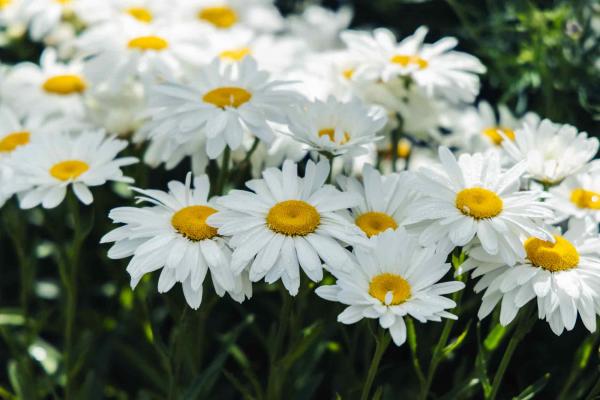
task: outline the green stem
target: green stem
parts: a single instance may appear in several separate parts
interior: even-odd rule
[[[421,386],[425,385],[426,380],[422,370],[421,364],[419,360],[417,349],[417,337],[414,325],[414,321],[410,316],[405,319],[407,330],[407,335],[412,358],[413,366],[418,379]]]
[[[530,330],[535,322],[534,314],[534,307],[531,302],[518,318],[516,329],[507,346],[493,380],[490,394],[487,400],[492,400],[496,399],[500,387],[505,373],[508,366],[516,349],[519,344]]]
[[[231,152],[230,148],[227,146],[224,151],[222,161],[221,167],[219,173],[216,190],[216,195],[222,195],[224,191],[226,181],[229,175],[229,168]]]
[[[376,375],[378,370],[381,359],[390,342],[391,337],[386,332],[383,328],[379,327],[379,331],[378,336],[376,339],[376,346],[367,375],[367,377],[362,391],[361,400],[367,400],[369,395]]]
[[[251,158],[251,157],[257,148],[260,142],[259,138],[256,137],[251,147],[247,153],[243,161],[243,164],[249,163]]]
[[[270,368],[269,369],[269,375],[267,385],[266,398],[270,400],[276,400],[281,398],[282,378],[285,374],[280,367],[280,355],[283,345],[290,318],[292,304],[291,297],[285,288],[281,287],[281,291],[283,304],[280,312],[278,329],[273,342],[272,350],[269,355]]]

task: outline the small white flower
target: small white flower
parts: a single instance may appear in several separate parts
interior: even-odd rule
[[[402,225],[412,202],[415,196],[411,192],[410,185],[411,177],[406,173],[383,175],[369,164],[364,164],[362,171],[362,183],[355,178],[343,176],[338,176],[338,182],[343,191],[357,194],[361,200],[357,206],[351,209],[351,219],[368,237],[376,236],[388,229],[396,230]]]
[[[252,191],[234,190],[216,202],[224,210],[210,217],[208,223],[219,228],[219,234],[231,237],[230,244],[234,250],[232,267],[237,274],[247,267],[251,281],[255,282],[264,278],[269,284],[281,279],[291,295],[297,294],[300,283],[299,267],[303,270],[311,280],[318,282],[323,278],[322,259],[332,268],[347,268],[349,259],[345,245],[368,245],[368,241],[357,226],[352,225],[342,213],[348,208],[357,205],[359,198],[353,194],[341,192],[330,185],[324,185],[329,172],[329,164],[324,160],[315,165],[311,160],[307,163],[305,177],[297,176],[297,165],[288,160],[283,164],[283,169],[269,168],[263,171],[263,179],[252,180],[245,183]]]
[[[363,249],[356,246],[353,251],[356,267],[351,271],[332,270],[337,280],[336,284],[317,288],[316,294],[327,300],[339,302],[348,306],[338,317],[338,321],[345,324],[355,323],[364,318],[378,319],[381,327],[389,330],[395,344],[399,346],[405,342],[407,334],[404,317],[410,316],[423,323],[430,321],[439,321],[443,318],[456,319],[456,316],[445,310],[456,307],[455,301],[442,296],[463,289],[465,284],[456,281],[437,283],[451,268],[450,264],[445,263],[446,254],[436,253],[432,250],[421,248],[413,237],[401,228],[395,231],[389,230],[371,239],[374,245],[374,249]]]
[[[600,224],[600,173],[583,172],[568,177],[564,180],[560,184],[549,189],[551,196],[547,202],[556,210],[559,221],[572,217],[582,219],[589,217]]]
[[[455,246],[467,246],[475,237],[480,240],[483,247],[489,254],[496,255],[508,264],[512,264],[525,255],[519,239],[521,235],[534,236],[551,241],[551,235],[539,227],[535,220],[552,218],[553,214],[548,205],[540,201],[542,193],[538,191],[519,191],[519,182],[526,166],[522,162],[507,171],[502,171],[498,155],[493,153],[485,158],[480,152],[473,155],[463,154],[458,161],[446,147],[440,147],[439,154],[441,164],[430,167],[422,167],[417,174],[415,189],[422,196],[412,206],[405,224],[422,223],[423,229],[420,235],[420,243],[425,246],[448,240]]]
[[[217,158],[228,145],[233,151],[240,146],[245,134],[250,133],[268,143],[274,139],[274,132],[270,123],[286,121],[287,110],[296,102],[295,93],[279,89],[286,82],[269,80],[269,74],[258,70],[256,62],[249,56],[234,66],[230,64],[223,67],[218,59],[204,68],[186,84],[168,83],[156,86],[150,98],[150,107],[147,113],[152,116],[152,121],[146,124],[138,134],[136,141],[148,139],[163,143],[163,157],[169,157],[180,148],[190,148],[190,143],[206,142],[206,152],[210,158]]]
[[[317,100],[302,105],[290,115],[289,128],[293,138],[308,145],[311,149],[336,155],[346,155],[350,157],[366,153],[368,149],[364,146],[380,139],[376,135],[387,124],[387,117],[384,110],[378,107],[366,107],[357,97],[347,102],[339,101],[333,97],[329,97],[325,103]]]
[[[169,191],[134,189],[143,196],[138,197],[138,201],[153,204],[146,207],[121,207],[112,210],[109,215],[113,222],[126,224],[108,233],[101,239],[101,243],[116,242],[109,251],[108,256],[113,259],[132,257],[126,270],[131,276],[131,285],[134,289],[145,274],[161,269],[157,290],[161,293],[169,291],[177,282],[181,283],[186,300],[190,307],[197,309],[201,304],[204,280],[209,270],[216,293],[222,297],[226,292],[235,300],[239,302],[251,297],[252,289],[246,273],[234,274],[231,267],[231,252],[225,240],[217,234],[217,229],[207,223],[207,217],[219,211],[213,202],[208,200],[210,185],[206,175],[195,178],[191,187],[191,174],[187,174],[185,184],[175,181],[168,182]]]
[[[550,185],[557,184],[565,178],[580,171],[597,153],[599,145],[598,139],[594,137],[588,138],[587,133],[583,132],[579,133],[577,129],[570,125],[560,125],[545,119],[538,124],[526,123],[521,129],[517,130],[515,141],[505,140],[501,143],[508,155],[516,162],[526,160],[528,174],[534,179],[542,183]]]
[[[164,79],[177,79],[181,77],[185,66],[202,60],[203,34],[196,29],[181,25],[173,24],[151,23],[143,24],[130,19],[95,26],[85,31],[77,40],[76,44],[81,53],[89,56],[85,63],[85,74],[95,84],[105,86],[108,90],[117,91],[125,84],[129,84],[133,81],[140,81],[146,86]]]
[[[458,44],[457,39],[450,37],[443,38],[433,44],[425,44],[424,39],[428,29],[424,27],[420,27],[410,36],[397,43],[395,35],[387,29],[375,29],[372,33],[352,31],[342,32],[342,38],[352,52],[360,56],[363,61],[355,70],[356,76],[375,81],[380,79],[386,82],[398,77],[408,77],[418,85],[424,87],[430,95],[437,93],[448,99],[467,102],[472,101],[479,91],[480,84],[478,74],[485,73],[485,68],[478,59],[471,55],[451,50]]]
[[[83,74],[83,66],[79,61],[75,60],[67,64],[59,63],[56,51],[51,48],[46,48],[41,56],[39,66],[32,63],[22,63],[17,65],[7,74],[3,89],[3,93],[7,98],[10,104],[21,117],[28,115],[34,108],[36,113],[47,115],[55,113],[62,114],[67,114],[71,117],[81,118],[85,115],[84,98],[88,92],[89,84]]]
[[[478,292],[485,290],[478,315],[481,320],[489,315],[498,303],[501,303],[500,321],[501,325],[507,325],[515,318],[519,309],[536,298],[539,318],[547,321],[555,334],[560,335],[564,329],[573,330],[578,313],[589,332],[595,332],[597,314],[600,314],[600,239],[598,238],[597,225],[591,226],[579,220],[570,222],[569,230],[562,235],[556,234],[552,242],[530,237],[522,243],[527,255],[511,268],[496,257],[489,255],[478,246],[468,252],[469,258],[461,267],[462,272],[474,269],[472,277],[482,277],[474,288]]]
[[[137,159],[133,157],[115,158],[119,152],[127,147],[127,142],[106,136],[103,131],[87,131],[76,136],[65,133],[48,133],[39,137],[29,145],[20,147],[13,151],[6,164],[13,170],[13,177],[5,183],[9,192],[18,194],[21,208],[28,209],[41,204],[45,208],[54,208],[62,202],[66,194],[67,187],[71,184],[74,194],[86,205],[93,203],[93,197],[89,187],[104,185],[107,181],[130,182],[134,180],[123,175],[121,167],[135,163]]]
[[[353,17],[353,12],[352,8],[345,6],[341,7],[336,11],[316,5],[309,5],[304,10],[301,15],[290,15],[287,19],[288,24],[292,34],[306,42],[314,51],[321,51],[340,47],[341,43],[339,35],[341,31],[347,29],[351,22]]]
[[[249,27],[255,31],[270,32],[280,30],[283,26],[283,20],[272,0],[187,0],[177,4],[179,17],[178,19],[187,23],[193,22],[212,29],[221,30],[226,30],[240,27]]]

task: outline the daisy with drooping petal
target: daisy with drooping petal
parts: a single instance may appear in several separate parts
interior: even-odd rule
[[[388,229],[396,230],[402,225],[414,196],[410,190],[410,175],[405,173],[395,174],[395,173],[383,176],[371,164],[364,164],[362,171],[362,183],[355,178],[343,176],[338,176],[338,182],[343,191],[359,195],[361,200],[357,206],[351,209],[351,217],[355,224],[369,237],[377,236]]]
[[[519,239],[522,235],[538,237],[545,240],[551,240],[551,234],[539,227],[535,220],[551,218],[553,214],[549,206],[541,201],[542,191],[519,191],[520,179],[526,167],[522,162],[506,171],[502,171],[498,154],[493,153],[485,157],[482,153],[464,154],[457,161],[453,154],[445,147],[440,147],[439,154],[441,164],[430,167],[422,167],[416,175],[415,189],[422,196],[412,206],[405,224],[422,223],[423,229],[420,235],[420,243],[425,246],[448,240],[455,246],[466,246],[474,238],[478,238],[486,252],[497,257],[510,265],[524,256],[524,251]]]
[[[263,171],[263,179],[251,180],[245,185],[253,191],[234,190],[216,202],[223,210],[209,217],[208,223],[219,228],[220,235],[231,236],[230,244],[233,249],[232,267],[237,274],[248,266],[250,280],[255,282],[264,278],[266,282],[272,283],[280,279],[291,295],[297,294],[300,283],[300,267],[312,281],[318,282],[323,278],[322,259],[332,268],[346,268],[350,259],[344,245],[369,245],[367,240],[357,226],[352,225],[342,213],[348,208],[358,204],[359,198],[354,194],[341,192],[325,182],[329,173],[329,163],[324,160],[315,165],[311,160],[307,164],[304,178],[297,176],[297,165],[287,159],[282,170],[270,168]]]
[[[16,112],[22,117],[27,115],[33,109],[44,115],[55,113],[65,114],[80,118],[85,114],[84,97],[88,91],[89,85],[83,74],[83,65],[76,60],[66,64],[59,62],[56,51],[52,48],[46,48],[40,58],[40,65],[29,63],[22,63],[15,66],[7,75],[4,84],[3,93]]]
[[[558,220],[563,220],[572,217],[582,219],[588,217],[600,223],[600,173],[582,172],[576,175],[572,175],[563,180],[560,185],[549,188],[550,197],[547,202],[556,210]]]
[[[425,88],[430,95],[437,93],[450,100],[457,101],[471,102],[478,93],[480,85],[478,74],[485,73],[485,68],[478,59],[471,55],[452,50],[458,43],[456,39],[451,37],[444,38],[433,44],[424,44],[424,38],[428,31],[427,27],[420,27],[410,36],[397,43],[395,35],[391,31],[382,28],[376,29],[371,33],[354,31],[347,31],[342,34],[342,39],[352,52],[356,53],[364,61],[353,71],[356,76],[375,81],[380,79],[386,82],[398,77],[408,77],[419,86]]]
[[[210,184],[206,175],[195,178],[191,187],[191,174],[187,174],[185,184],[174,180],[168,183],[169,191],[134,189],[141,195],[137,200],[153,205],[144,207],[122,207],[111,210],[109,217],[116,223],[126,224],[108,233],[102,238],[101,243],[115,242],[107,254],[111,259],[131,258],[126,271],[131,275],[131,285],[134,289],[145,274],[161,269],[157,290],[161,293],[169,291],[177,282],[181,283],[186,301],[194,309],[199,308],[202,299],[203,285],[207,272],[211,275],[213,285],[217,294],[222,297],[226,292],[235,300],[239,302],[251,297],[251,286],[246,273],[234,274],[231,265],[231,251],[227,245],[226,240],[218,235],[217,229],[207,223],[207,218],[218,212],[217,207],[208,199]]]
[[[205,44],[202,39],[202,32],[184,25],[152,23],[140,23],[132,19],[127,19],[119,22],[102,24],[87,30],[78,38],[76,44],[81,53],[89,56],[85,63],[85,73],[92,82],[113,91],[117,91],[124,85],[129,84],[133,81],[140,81],[147,86],[163,79],[179,79],[183,73],[184,66],[201,60],[202,48]]]
[[[457,281],[437,283],[451,268],[450,264],[445,263],[446,255],[419,246],[415,238],[400,228],[396,231],[388,230],[371,239],[374,247],[370,249],[355,247],[353,251],[356,267],[351,271],[331,270],[337,280],[335,285],[321,286],[315,291],[317,295],[327,300],[339,302],[348,306],[338,317],[338,321],[345,324],[353,324],[364,318],[378,319],[381,327],[389,330],[395,345],[400,346],[405,342],[407,335],[404,318],[410,316],[423,323],[430,321],[439,321],[443,318],[456,319],[456,316],[445,310],[456,307],[455,301],[442,296],[463,289],[465,284]]]
[[[211,159],[217,158],[228,145],[234,151],[240,146],[245,134],[250,133],[268,143],[275,139],[271,122],[285,123],[288,110],[296,101],[296,94],[279,88],[286,82],[269,80],[269,74],[258,70],[256,62],[248,56],[234,67],[230,64],[223,66],[218,59],[204,68],[185,85],[172,82],[156,86],[150,96],[148,113],[153,119],[139,131],[136,140],[164,141],[166,144],[162,154],[169,155],[179,147],[184,147],[203,138],[206,144],[206,152]]]
[[[600,242],[596,223],[592,226],[581,220],[573,220],[564,234],[556,233],[552,242],[533,237],[526,238],[522,245],[527,255],[511,268],[497,258],[489,255],[478,246],[469,251],[469,258],[461,267],[462,272],[474,269],[472,277],[482,277],[474,288],[478,292],[485,290],[478,315],[481,320],[489,315],[498,303],[501,303],[500,321],[501,325],[507,325],[515,318],[519,309],[536,298],[539,318],[547,321],[555,334],[560,335],[564,329],[570,330],[574,328],[578,313],[588,331],[594,332],[596,328],[596,318],[600,311]]]
[[[75,135],[58,132],[41,136],[29,145],[15,149],[6,163],[13,170],[13,178],[6,182],[7,191],[18,194],[21,208],[28,209],[40,204],[45,208],[54,208],[62,202],[66,194],[67,187],[71,186],[74,193],[81,202],[88,205],[94,201],[89,187],[104,185],[108,181],[114,181],[132,183],[132,179],[123,175],[121,167],[136,163],[137,159],[133,157],[116,158],[117,154],[127,147],[127,142],[107,136],[103,131],[89,131]]]
[[[528,174],[534,179],[547,185],[559,184],[564,178],[580,171],[598,152],[599,142],[595,137],[588,138],[587,132],[579,132],[574,126],[556,124],[546,119],[537,124],[528,123],[516,132],[516,141],[503,141],[502,145],[507,154],[516,162],[526,160]]]
[[[368,152],[365,146],[379,139],[376,135],[387,124],[387,117],[385,111],[378,107],[368,107],[355,97],[347,102],[342,102],[330,96],[325,102],[318,101],[308,102],[292,112],[290,119],[289,129],[294,139],[306,144],[314,150],[335,155],[346,155],[350,157]]]

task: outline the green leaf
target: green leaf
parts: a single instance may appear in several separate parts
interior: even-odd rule
[[[452,342],[443,348],[442,353],[445,356],[455,350],[463,343],[467,336],[470,328],[471,322],[470,320],[464,331]]]
[[[490,351],[494,350],[501,344],[503,339],[507,332],[507,328],[498,323],[497,323],[487,336],[484,341],[484,346],[486,350]]]
[[[189,400],[203,398],[210,398],[210,392],[223,369],[225,362],[231,353],[231,349],[239,336],[246,327],[253,322],[253,318],[250,316],[247,318],[230,332],[224,335],[222,349],[218,356],[216,356],[212,362],[192,383],[183,394],[182,399]]]
[[[21,362],[19,362],[13,359],[8,362],[8,376],[13,389],[20,400],[30,400],[36,399],[34,387],[34,383]]]
[[[480,382],[478,378],[469,378],[456,386],[455,384],[455,389],[438,398],[438,400],[454,400],[462,398],[471,398],[473,393]]]
[[[529,386],[517,396],[513,397],[513,400],[529,400],[534,398],[536,394],[542,391],[547,384],[550,378],[550,373],[546,373],[539,379],[531,385]]]
[[[25,318],[23,317],[22,312],[18,309],[11,309],[8,308],[4,309],[0,309],[0,326],[21,326],[25,323]]]

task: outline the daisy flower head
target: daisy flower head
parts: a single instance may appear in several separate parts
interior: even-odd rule
[[[455,117],[458,121],[451,129],[457,133],[451,136],[447,142],[463,147],[468,151],[485,151],[489,149],[502,150],[502,143],[506,138],[512,141],[516,138],[516,131],[525,123],[539,123],[540,119],[535,113],[527,113],[521,118],[516,117],[507,106],[500,104],[497,109],[497,113],[491,105],[485,101],[480,101],[476,107],[471,107],[466,110],[462,109],[456,110]]]
[[[356,267],[351,271],[331,270],[337,280],[334,285],[319,286],[316,291],[317,295],[327,300],[338,302],[348,306],[338,317],[338,321],[345,324],[353,324],[364,318],[378,319],[381,328],[388,329],[395,344],[399,346],[405,342],[407,336],[404,318],[410,316],[423,323],[430,321],[439,321],[443,318],[456,319],[456,316],[445,310],[456,307],[455,301],[442,296],[461,290],[465,284],[457,281],[437,283],[452,267],[445,261],[446,255],[419,246],[415,239],[401,228],[394,231],[389,229],[372,239],[373,249],[356,247],[353,251]]]
[[[24,20],[28,23],[29,34],[33,40],[38,41],[55,32],[61,25],[65,19],[72,19],[77,17],[85,1],[79,0],[55,0],[51,1],[45,0],[25,0],[22,5],[21,10]]]
[[[549,189],[550,197],[548,202],[555,210],[559,221],[561,221],[571,217],[579,219],[590,218],[600,224],[600,172],[592,172],[584,171],[574,175],[572,175],[563,180],[560,184]]]
[[[344,103],[331,96],[325,101],[317,100],[305,103],[291,113],[289,128],[293,138],[307,145],[313,150],[334,155],[346,155],[351,156],[367,153],[365,145],[372,143],[380,138],[375,135],[387,124],[387,117],[385,111],[379,107],[367,107],[356,97]]]
[[[537,225],[536,220],[554,217],[549,206],[540,200],[542,191],[519,191],[520,179],[526,168],[525,163],[519,163],[506,171],[502,171],[498,154],[493,153],[486,157],[482,153],[464,154],[457,160],[447,147],[440,147],[439,154],[441,164],[420,168],[416,175],[415,188],[421,196],[418,201],[412,205],[405,225],[417,223],[421,230],[420,243],[425,246],[448,240],[455,246],[467,246],[475,237],[479,240],[484,250],[491,255],[495,255],[508,264],[512,264],[525,255],[519,239],[522,235],[538,237],[545,240],[551,240],[551,234]]]
[[[246,273],[234,274],[231,265],[231,252],[225,239],[217,234],[217,229],[207,223],[207,218],[218,212],[218,207],[208,199],[210,188],[208,177],[204,175],[194,178],[192,187],[191,173],[186,176],[185,182],[171,181],[168,185],[169,191],[134,189],[140,194],[137,201],[151,205],[142,207],[122,207],[111,210],[109,216],[114,223],[124,224],[105,235],[101,240],[102,243],[115,242],[108,253],[109,258],[114,259],[131,258],[126,270],[131,275],[131,285],[134,289],[144,275],[157,270],[161,270],[158,285],[158,292],[165,293],[177,283],[181,283],[185,298],[190,307],[197,310],[202,302],[203,284],[208,271],[212,279],[213,286],[217,294],[222,297],[226,292],[235,300],[239,302],[251,297],[251,286]]]
[[[83,65],[77,59],[65,64],[58,60],[57,52],[52,48],[46,48],[40,58],[40,65],[26,62],[17,65],[7,74],[3,89],[3,93],[16,112],[21,116],[27,115],[33,107],[37,112],[46,115],[55,113],[60,114],[67,114],[71,116],[82,117],[85,113],[84,100],[90,86],[83,73]]]
[[[370,164],[364,164],[362,171],[362,182],[353,177],[339,176],[338,183],[344,192],[355,193],[360,197],[360,203],[351,209],[351,219],[368,237],[374,237],[389,229],[395,230],[402,225],[414,196],[410,190],[411,176],[406,173],[383,175]]]
[[[457,39],[450,37],[443,38],[432,44],[423,43],[428,30],[426,27],[420,27],[414,33],[398,43],[394,34],[389,30],[382,28],[376,29],[371,33],[367,32],[347,31],[342,33],[342,39],[351,51],[361,57],[365,61],[353,72],[358,76],[375,81],[380,79],[387,82],[396,78],[406,77],[419,86],[425,88],[430,95],[435,93],[455,101],[471,102],[479,92],[480,83],[478,75],[484,73],[486,69],[476,57],[468,54],[452,50],[458,43]]]
[[[346,268],[349,258],[345,245],[370,245],[359,228],[351,224],[343,214],[347,208],[357,205],[359,200],[358,196],[340,191],[325,182],[329,173],[329,164],[325,159],[316,164],[311,161],[307,163],[304,177],[298,177],[296,164],[286,159],[282,169],[270,168],[263,171],[263,179],[250,180],[245,184],[252,191],[234,190],[216,201],[223,211],[209,217],[208,222],[218,228],[219,234],[231,237],[230,244],[233,249],[232,267],[237,274],[248,267],[250,280],[256,282],[264,278],[266,282],[272,283],[280,279],[291,295],[297,294],[300,283],[300,267],[312,281],[318,282],[323,278],[322,260],[332,268]]]
[[[173,7],[167,2],[159,0],[109,0],[102,2],[98,2],[94,0],[82,0],[86,3],[86,7],[80,12],[84,20],[92,24],[109,23],[117,19],[128,19],[143,24],[149,24],[157,22],[172,16],[173,11]]]
[[[191,21],[216,30],[227,30],[240,27],[248,27],[255,31],[272,32],[279,30],[283,27],[283,19],[272,0],[193,0],[182,2],[179,6],[181,18],[187,22]]]
[[[554,185],[559,183],[565,178],[580,171],[598,152],[599,142],[595,137],[588,138],[587,132],[579,132],[574,126],[557,124],[545,119],[539,123],[526,123],[521,129],[517,130],[515,141],[503,140],[502,145],[507,154],[516,162],[525,160],[527,165],[527,172],[530,177],[546,185]]]
[[[85,131],[77,135],[61,132],[57,132],[50,135],[40,135],[29,145],[20,147],[13,151],[6,164],[13,170],[13,178],[5,183],[8,191],[18,195],[21,208],[26,209],[32,208],[40,204],[45,208],[54,208],[62,202],[66,194],[67,187],[71,186],[76,197],[87,206],[93,202],[93,197],[89,187],[104,185],[108,181],[132,183],[132,179],[123,175],[121,167],[134,164],[138,160],[133,157],[116,158],[117,154],[127,147],[127,142],[105,135],[104,131]]]
[[[297,101],[297,94],[279,88],[287,82],[270,80],[267,72],[258,70],[257,64],[251,57],[247,57],[235,66],[230,64],[224,65],[217,59],[202,69],[185,84],[171,82],[155,86],[150,96],[150,104],[147,114],[153,117],[138,133],[136,140],[141,141],[146,139],[171,142],[170,148],[174,148],[198,141],[200,135],[206,143],[206,152],[211,159],[217,158],[228,145],[234,151],[240,146],[245,135],[250,133],[269,144],[275,138],[272,123],[277,122],[284,123],[289,110]],[[170,151],[167,147],[165,154]]]
[[[132,19],[125,19],[92,27],[83,33],[77,40],[76,45],[80,52],[88,56],[85,63],[85,72],[91,81],[116,92],[124,85],[134,81],[140,81],[147,86],[163,79],[179,79],[184,71],[184,67],[201,59],[202,48],[204,44],[201,32],[188,26],[169,23],[140,23]]]
[[[538,317],[547,321],[555,334],[560,335],[564,329],[573,330],[578,313],[589,332],[594,332],[596,328],[596,318],[600,311],[600,298],[598,290],[600,286],[600,241],[597,230],[597,224],[592,225],[582,220],[572,220],[566,233],[555,232],[552,242],[533,237],[526,238],[522,243],[526,255],[513,266],[508,266],[496,257],[491,256],[477,246],[468,252],[469,258],[461,267],[462,271],[473,270],[472,277],[482,277],[474,288],[478,292],[485,290],[478,314],[480,320],[488,316],[499,302],[501,304],[500,321],[501,325],[507,325],[515,318],[519,309],[532,300],[537,300]]]

